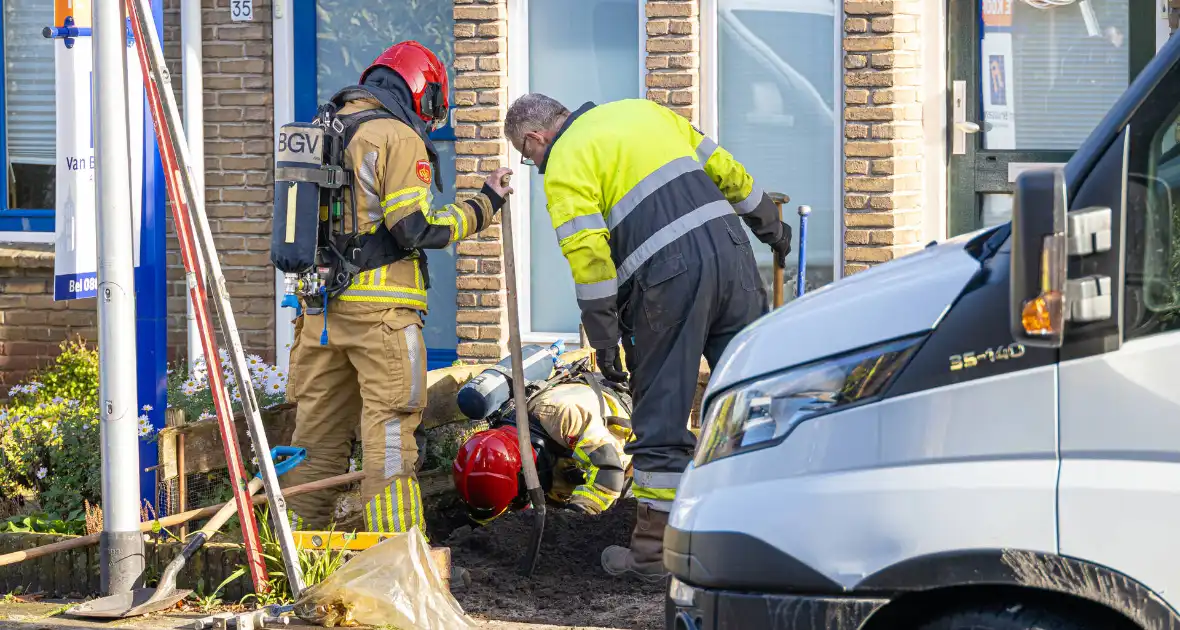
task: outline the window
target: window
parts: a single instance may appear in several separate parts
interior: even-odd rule
[[[5,176],[0,184],[0,231],[53,231],[52,209],[55,205],[55,132],[56,114],[54,41],[43,37],[42,29],[54,21],[54,4],[40,0],[3,0],[2,26],[3,62],[0,74],[4,84],[4,109],[0,124],[0,148],[4,156]]]
[[[1180,329],[1180,104],[1180,69],[1172,68],[1130,123],[1131,134],[1128,164],[1127,205],[1126,303],[1125,308],[1126,335],[1128,339]]]
[[[1080,145],[1128,86],[1130,74],[1129,0],[1091,0],[1079,3],[1051,4],[1038,0],[1017,0],[1012,3],[1011,24],[1006,28],[985,26],[981,43],[983,108],[986,125],[984,143],[988,149],[1017,150],[1074,150]],[[1014,86],[1010,92],[1003,87],[1009,81]]]
[[[806,288],[831,283],[842,258],[835,241],[840,228],[838,151],[840,146],[841,74],[837,27],[841,17],[834,0],[799,0],[785,3],[762,0],[712,0],[713,10],[704,16],[712,25],[707,35],[715,48],[704,60],[704,129],[741,162],[764,190],[786,193],[792,201],[783,208],[784,220],[793,227],[795,243],[784,274],[787,300],[793,293],[797,268],[799,220],[796,210],[800,204],[813,207],[808,224]],[[773,271],[772,254],[767,246],[754,246],[760,272],[769,291]]]
[[[643,46],[643,3],[632,0],[518,0],[508,23],[515,30],[523,22],[528,24],[524,46],[518,43],[511,54],[510,68],[528,67],[528,75],[512,86],[512,99],[526,92],[542,92],[558,100],[572,111],[588,100],[598,103],[643,96],[644,65]],[[523,244],[517,268],[529,270],[527,287],[521,286],[522,328],[536,338],[577,335],[580,318],[569,264],[561,254],[556,235],[546,209],[542,178],[534,168],[519,165],[519,155],[513,151],[510,165],[521,184],[516,187],[529,209],[529,220],[516,222],[518,242]],[[527,190],[521,178],[522,174],[528,178]]]

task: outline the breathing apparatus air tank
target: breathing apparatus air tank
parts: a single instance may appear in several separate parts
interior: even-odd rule
[[[457,393],[457,405],[463,414],[473,420],[484,420],[512,397],[511,381],[512,375],[511,357],[505,357],[496,365],[485,370],[465,384]],[[559,341],[547,347],[535,343],[521,347],[524,376],[527,382],[544,381],[552,375],[559,355],[565,352],[564,341]]]

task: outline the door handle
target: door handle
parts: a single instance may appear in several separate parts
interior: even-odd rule
[[[967,135],[977,133],[982,129],[979,124],[967,120],[967,82],[962,80],[952,81],[952,155],[965,155],[967,147]]]

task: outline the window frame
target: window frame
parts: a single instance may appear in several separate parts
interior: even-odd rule
[[[8,172],[9,168],[7,138],[7,88],[0,95],[0,156],[4,172],[0,180],[0,241],[9,242],[38,243],[54,243],[55,221],[55,209],[20,209],[8,207]],[[0,84],[6,84],[4,22],[6,0],[0,0]]]
[[[580,334],[534,330],[532,325],[531,278],[531,229],[530,220],[514,220],[512,233],[517,270],[529,270],[529,275],[519,274],[517,289],[522,342],[548,344],[563,340],[568,348],[580,347]],[[508,103],[529,92],[530,71],[529,64],[529,0],[507,0],[507,15],[508,39],[507,62],[509,68]],[[534,167],[521,165],[521,156],[506,139],[508,154],[508,167],[514,171],[514,207],[531,209],[531,179],[538,176]],[[635,0],[639,25],[639,98],[645,98],[647,91],[646,83],[647,33],[646,0]]]
[[[839,114],[838,124],[834,125],[832,141],[834,145],[832,182],[835,218],[832,233],[832,259],[833,283],[839,281],[844,275],[844,239],[845,223],[843,202],[844,194],[844,176],[845,142],[843,121],[845,84],[843,61],[844,21],[843,6],[841,0],[833,0],[834,62],[833,103]],[[719,126],[719,67],[718,16],[720,0],[700,0],[700,98],[699,113],[700,129],[724,147],[725,139],[720,137]],[[791,203],[783,208],[785,213],[801,204],[805,204],[807,200],[793,199]],[[784,283],[790,285],[794,279],[784,277]],[[797,255],[798,243],[793,245],[793,255]],[[741,160],[743,156],[737,155],[736,159]]]
[[[1167,129],[1175,130],[1180,122],[1180,104],[1168,109],[1158,106],[1159,102],[1176,104],[1174,98],[1180,91],[1180,67],[1171,67],[1122,129],[1129,135],[1123,173],[1125,193],[1125,236],[1121,269],[1124,294],[1135,291],[1142,302],[1143,314],[1137,319],[1131,310],[1138,304],[1130,299],[1124,299],[1122,317],[1122,343],[1169,334],[1180,334],[1180,325],[1160,328],[1158,323],[1174,317],[1180,305],[1158,310],[1151,307],[1146,298],[1146,290],[1143,285],[1150,276],[1146,256],[1153,200],[1147,188],[1142,195],[1129,195],[1132,174],[1155,178],[1160,165],[1155,150],[1155,141]],[[1134,282],[1130,276],[1136,269],[1141,277]],[[1171,224],[1171,229],[1174,233],[1179,227]],[[1174,217],[1176,212],[1170,207],[1169,212]],[[1176,255],[1170,248],[1169,255]]]

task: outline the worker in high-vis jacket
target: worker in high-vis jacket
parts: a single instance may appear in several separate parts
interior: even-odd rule
[[[292,485],[347,473],[358,421],[365,477],[361,487],[366,531],[401,532],[416,526],[425,534],[423,508],[416,473],[420,453],[414,436],[427,401],[427,354],[422,335],[429,283],[424,250],[444,248],[489,227],[511,189],[500,185],[505,168],[490,175],[480,193],[462,202],[435,207],[430,185],[439,187],[437,155],[427,134],[448,119],[448,81],[445,66],[432,52],[416,42],[402,42],[386,50],[361,75],[359,84],[341,90],[332,100],[344,125],[344,169],[353,175],[347,197],[357,212],[344,211],[344,221],[357,217],[351,233],[381,236],[398,260],[360,272],[320,313],[308,313],[315,300],[302,300],[290,354],[289,398],[298,405],[292,445],[307,449],[307,460],[290,473]],[[288,498],[295,527],[324,530],[333,522],[337,491],[327,490]]]
[[[669,108],[641,98],[601,104],[587,103],[572,113],[553,98],[529,93],[511,104],[503,131],[526,164],[535,164],[543,177],[547,209],[561,249],[571,268],[582,322],[603,376],[622,383],[630,378],[618,360],[620,339],[626,340],[632,396],[634,440],[626,445],[634,466],[633,491],[640,503],[630,548],[608,547],[601,556],[603,568],[612,575],[633,574],[648,580],[666,576],[662,561],[663,534],[681,475],[694,453],[695,437],[687,428],[702,354],[712,367],[734,335],[769,309],[744,223],[759,241],[770,246],[781,264],[791,250],[791,229],[781,219],[773,201],[730,153]]]
[[[530,418],[544,434],[530,433],[539,477],[549,501],[563,508],[587,514],[599,514],[613,506],[624,490],[627,470],[631,457],[625,453],[624,444],[631,436],[629,402],[625,396],[606,387],[593,388],[586,383],[576,381],[559,384],[531,396],[526,404]],[[455,486],[473,521],[486,524],[508,511],[523,509],[529,502],[522,476],[522,461],[515,425],[501,424],[475,434],[460,447],[452,468]]]

